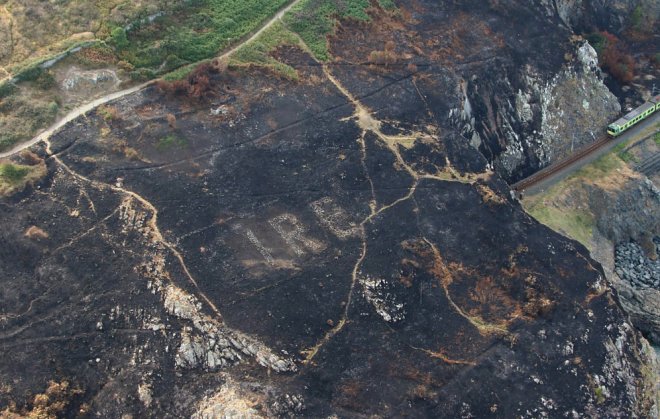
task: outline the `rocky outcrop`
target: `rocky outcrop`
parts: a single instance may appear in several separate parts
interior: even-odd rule
[[[602,187],[588,187],[589,206],[594,214],[598,229],[610,240],[614,243],[621,243],[633,240],[643,245],[650,254],[654,253],[653,245],[649,241],[660,234],[660,190],[646,177],[632,177],[625,184],[612,190]]]
[[[655,260],[645,254],[644,250],[637,243],[631,242],[619,244],[616,248],[616,255],[615,259],[616,273],[622,278],[626,280],[638,288],[653,288],[660,289],[660,260],[658,260],[657,255],[660,251],[660,238],[656,237],[653,242],[654,251],[652,256]]]
[[[585,41],[579,41],[565,54],[568,61],[555,70],[542,69],[530,63],[518,69],[512,68],[494,85],[488,80],[475,82],[491,86],[475,86],[469,89],[469,99],[475,106],[475,115],[468,115],[475,122],[463,133],[472,136],[475,132],[480,140],[472,141],[493,164],[500,174],[510,181],[515,181],[570,154],[573,150],[596,140],[602,130],[620,111],[618,100],[603,83],[598,65],[598,60],[595,50]]]
[[[623,308],[628,314],[632,323],[648,337],[655,345],[660,344],[660,290],[656,288],[644,287],[639,287],[630,282],[626,279],[621,279],[617,278],[612,279],[613,285],[617,292]]]
[[[660,7],[659,2],[652,0],[540,0],[548,16],[554,16],[558,18],[567,26],[572,28],[591,27],[614,32],[621,32],[629,23],[629,17],[636,7],[641,7],[645,14],[660,15]]]
[[[643,332],[656,344],[660,344],[660,261],[649,258],[638,244],[631,242],[621,244],[616,247],[615,270],[617,278],[613,280],[623,306],[631,318],[632,323]],[[656,252],[660,253],[660,239],[656,238],[654,242]]]

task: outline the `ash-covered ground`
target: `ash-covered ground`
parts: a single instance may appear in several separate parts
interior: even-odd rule
[[[74,122],[33,151],[47,162],[48,175],[32,188],[1,200],[0,408],[19,413],[41,408],[66,416],[215,417],[226,415],[330,417],[402,416],[457,417],[571,417],[648,416],[652,403],[645,349],[585,248],[533,220],[510,196],[507,185],[465,137],[450,110],[465,106],[465,81],[515,47],[521,29],[533,27],[529,19],[554,27],[531,9],[523,9],[519,21],[505,21],[497,7],[476,8],[473,17],[460,5],[412,1],[401,15],[375,14],[371,24],[345,22],[330,42],[336,61],[322,65],[297,48],[281,48],[276,55],[299,71],[300,81],[287,81],[257,67],[209,74],[211,89],[200,99],[168,95],[153,87],[109,105],[117,112],[95,112]],[[378,65],[357,59],[383,43],[383,28],[400,40],[411,36],[427,63]],[[527,60],[561,60],[569,46],[559,32],[547,40],[553,47]],[[463,49],[458,51],[443,45],[456,30]]]

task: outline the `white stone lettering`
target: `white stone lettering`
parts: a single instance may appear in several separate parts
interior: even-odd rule
[[[326,197],[311,203],[310,206],[322,225],[338,238],[342,240],[359,236],[360,230],[358,226],[351,218],[347,212],[335,203],[331,197]]]
[[[268,263],[272,265],[274,263],[274,259],[271,253],[271,249],[264,246],[251,229],[247,228],[243,228],[240,224],[234,227],[234,230],[239,230],[244,229],[246,235],[251,244],[256,248],[266,261]]]
[[[305,229],[294,215],[285,213],[270,220],[269,223],[285,241],[296,255],[301,256],[306,253],[303,247],[314,253],[318,253],[325,249],[326,246],[321,242],[312,238],[305,237],[306,230]]]

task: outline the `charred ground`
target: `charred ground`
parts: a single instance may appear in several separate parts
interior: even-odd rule
[[[415,1],[402,5],[397,16],[374,9],[371,23],[344,22],[329,41],[333,62],[320,63],[298,48],[282,47],[275,54],[300,74],[296,82],[255,66],[209,73],[209,90],[196,99],[164,93],[153,86],[74,122],[34,151],[47,163],[47,175],[32,187],[0,201],[2,213],[0,344],[4,354],[0,367],[0,405],[17,412],[40,408],[33,395],[45,392],[49,381],[66,382],[74,389],[59,413],[118,417],[124,414],[159,417],[234,412],[257,415],[352,416],[461,416],[646,415],[651,405],[643,347],[586,249],[534,221],[509,196],[507,185],[468,140],[449,112],[465,105],[465,79],[498,68],[528,18],[553,26],[524,7],[517,20],[504,22],[507,15],[488,4],[458,5]],[[559,31],[552,57],[527,56],[557,66],[567,47]]]

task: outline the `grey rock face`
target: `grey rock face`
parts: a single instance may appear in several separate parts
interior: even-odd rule
[[[623,187],[612,193],[600,188],[594,188],[589,192],[590,206],[594,212],[598,229],[609,239],[615,243],[627,242],[631,239],[639,243],[648,242],[650,238],[660,235],[660,192],[654,184],[646,178],[639,178],[631,181]]]
[[[615,265],[616,272],[619,277],[629,282],[636,288],[653,288],[660,289],[660,261],[657,257],[653,260],[647,256],[641,246],[633,242],[617,245],[616,252]],[[656,237],[653,242],[656,254],[660,251],[660,238]]]
[[[545,9],[548,16],[556,16],[567,26],[573,28],[581,26],[592,26],[607,30],[611,32],[619,32],[624,29],[630,15],[637,7],[641,7],[646,13],[652,14],[656,17],[660,15],[660,3],[654,0],[595,0],[591,1],[581,0],[542,0],[541,4]]]
[[[515,181],[572,153],[575,149],[595,141],[602,130],[621,110],[618,100],[603,83],[596,53],[588,42],[578,42],[566,54],[567,61],[553,70],[538,68],[530,65],[515,69],[493,87],[468,88],[468,98],[476,110],[474,115],[467,115],[463,118],[467,122],[472,121],[472,130],[463,129],[463,135],[469,138],[476,134],[480,140],[472,141],[493,164],[499,173],[510,181]],[[492,91],[492,98],[483,96]]]

